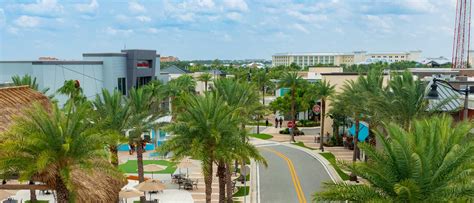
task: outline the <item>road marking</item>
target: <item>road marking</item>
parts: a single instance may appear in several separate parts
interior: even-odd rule
[[[257,178],[256,176],[257,184],[257,203],[260,203],[261,202],[260,189],[260,175],[259,170],[260,166],[259,168],[259,163],[256,163],[257,170],[256,174]]]
[[[285,160],[288,166],[292,180],[295,188],[296,194],[297,192],[297,197],[300,203],[305,203],[307,202],[303,191],[297,174],[293,164],[291,160],[288,157],[281,153],[275,150],[268,148],[264,148],[264,149],[273,153]]]
[[[279,143],[265,143],[261,144],[255,144],[256,147],[262,147],[273,146],[277,146],[282,144]]]

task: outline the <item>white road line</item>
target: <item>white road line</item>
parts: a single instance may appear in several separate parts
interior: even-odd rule
[[[264,144],[257,144],[254,146],[258,147],[262,147],[273,146],[277,146],[282,144],[278,143],[266,143]]]

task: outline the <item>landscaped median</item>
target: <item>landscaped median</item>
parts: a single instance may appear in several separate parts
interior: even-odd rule
[[[273,138],[273,136],[268,134],[260,133],[261,134],[252,133],[254,134],[249,134],[250,137],[261,139],[265,140]]]

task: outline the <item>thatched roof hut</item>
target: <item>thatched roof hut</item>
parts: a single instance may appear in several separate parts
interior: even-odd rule
[[[29,108],[35,103],[39,103],[46,107],[50,105],[50,102],[48,97],[41,93],[32,89],[27,86],[15,86],[9,87],[0,88],[0,133],[8,129],[8,128],[12,123],[13,117],[21,115],[24,110]]]

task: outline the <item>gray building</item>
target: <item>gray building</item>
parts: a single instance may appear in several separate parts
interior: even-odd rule
[[[143,85],[160,76],[160,55],[154,50],[134,50],[123,50],[117,53],[83,53],[83,60],[72,61],[56,60],[9,61],[0,61],[0,84],[8,83],[12,82],[12,76],[18,75],[22,76],[27,74],[36,77],[40,89],[49,88],[49,94],[56,92],[62,86],[66,80],[78,80],[80,83],[85,95],[89,98],[93,98],[104,88],[110,91],[116,89],[122,92],[125,96],[131,88]],[[57,95],[57,97],[60,103],[65,103],[66,97]]]

